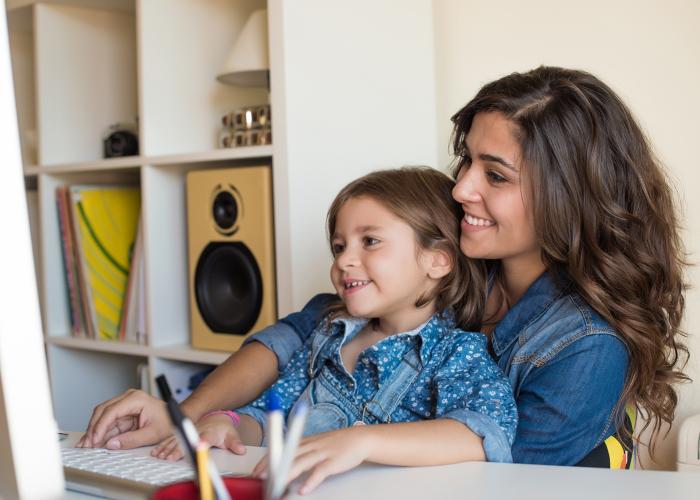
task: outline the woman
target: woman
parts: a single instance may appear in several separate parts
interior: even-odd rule
[[[452,196],[464,207],[460,247],[468,257],[486,260],[492,279],[481,330],[489,337],[493,355],[512,383],[520,418],[512,454],[514,462],[571,465],[582,463],[620,429],[626,403],[639,408],[653,426],[652,440],[664,422],[671,422],[678,399],[673,384],[686,379],[677,365],[686,352],[679,328],[684,308],[683,254],[671,190],[661,167],[629,110],[607,85],[585,72],[543,66],[527,73],[509,75],[484,86],[473,100],[453,116],[456,183]],[[247,345],[218,368],[182,406],[195,419],[211,409],[242,406],[268,387],[311,331],[329,297],[317,296],[300,312],[291,315],[253,337]],[[96,407],[81,446],[130,447],[158,442],[169,434],[166,412],[159,401],[135,390]],[[240,454],[245,448],[234,439],[227,447]],[[468,439],[464,446],[482,447],[479,439]]]

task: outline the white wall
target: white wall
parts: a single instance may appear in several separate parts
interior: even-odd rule
[[[279,315],[301,308],[315,292],[332,290],[329,277],[331,259],[325,233],[325,217],[330,203],[343,185],[372,170],[411,164],[434,165],[437,159],[432,7],[431,0],[411,0],[332,2],[325,0],[269,0],[268,5],[271,22],[271,76],[275,164],[286,163],[286,169],[272,169],[275,182],[276,268],[287,270],[288,281],[278,276]]]
[[[510,72],[530,69],[542,64],[578,68],[592,72],[614,88],[633,111],[646,131],[658,155],[667,166],[677,186],[684,213],[685,241],[692,261],[700,262],[700,197],[695,193],[700,186],[697,146],[700,139],[700,33],[697,27],[700,16],[700,2],[692,0],[632,0],[572,2],[553,0],[434,0],[436,71],[440,164],[447,164],[451,115],[470,99],[483,84]],[[676,423],[689,414],[700,412],[700,337],[696,334],[700,328],[700,275],[697,269],[691,269],[688,276],[695,289],[688,292],[685,328],[691,334],[688,343],[692,354],[687,374],[699,381],[682,388]],[[674,468],[677,426],[659,444],[658,467]]]

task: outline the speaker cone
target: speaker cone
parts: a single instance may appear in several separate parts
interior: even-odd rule
[[[238,216],[238,208],[236,200],[230,192],[226,191],[222,191],[217,194],[214,200],[212,208],[213,212],[213,217],[217,225],[224,230],[230,229],[235,223]]]
[[[253,327],[260,313],[263,294],[261,273],[255,257],[243,242],[213,242],[208,244],[200,256],[196,269],[194,286],[197,304],[201,315],[208,327],[214,332],[239,335],[245,335]]]

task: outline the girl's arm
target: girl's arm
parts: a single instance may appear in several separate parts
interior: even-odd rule
[[[289,476],[289,482],[307,471],[312,471],[299,491],[303,494],[310,492],[328,476],[349,470],[364,462],[403,466],[420,466],[441,465],[469,461],[479,461],[485,459],[481,438],[458,421],[449,419],[405,423],[369,425],[362,425],[320,434],[306,438],[301,443]],[[267,463],[263,461],[254,468],[253,475],[258,476],[266,473]]]

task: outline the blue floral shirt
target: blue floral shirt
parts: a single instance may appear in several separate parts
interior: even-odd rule
[[[421,361],[417,375],[390,417],[390,422],[406,422],[438,418],[450,418],[458,420],[483,437],[488,459],[496,461],[511,461],[510,448],[513,442],[517,425],[517,414],[515,401],[509,381],[488,354],[486,337],[480,333],[465,332],[455,327],[451,315],[437,314],[415,330],[389,336],[359,354],[353,373],[348,373],[342,362],[341,348],[366,326],[366,320],[341,318],[332,322],[322,321],[319,326],[293,355],[275,384],[269,390],[276,391],[286,418],[295,403],[312,381],[311,374],[318,376],[312,369],[311,362],[325,370],[324,378],[339,394],[337,404],[345,407],[349,415],[361,415],[365,423],[379,423],[375,418],[366,418],[361,409],[365,403],[372,400],[382,386],[391,380],[408,351],[413,350]],[[257,419],[265,430],[264,414],[268,393],[238,411]],[[328,337],[322,350],[313,351],[320,335]]]

